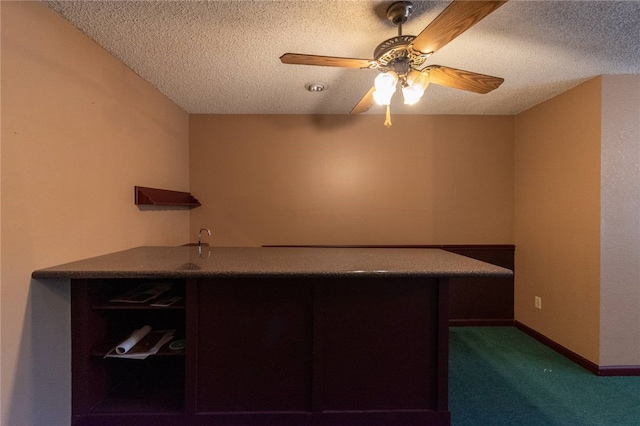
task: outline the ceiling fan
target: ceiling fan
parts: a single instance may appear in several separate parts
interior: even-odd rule
[[[398,27],[398,35],[379,44],[374,51],[374,59],[365,59],[286,53],[279,58],[283,64],[292,64],[367,69],[375,69],[380,71],[373,86],[351,111],[351,114],[367,112],[375,102],[387,106],[386,127],[391,126],[389,104],[399,82],[407,105],[418,101],[429,83],[485,94],[499,87],[504,80],[500,78],[438,65],[425,65],[426,59],[435,52],[504,4],[508,0],[494,1],[475,1],[454,0],[418,36],[402,35],[402,24],[407,21],[413,10],[413,4],[408,1],[396,1],[387,8],[387,18]]]

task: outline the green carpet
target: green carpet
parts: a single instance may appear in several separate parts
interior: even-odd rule
[[[517,329],[513,327],[450,327],[450,394],[449,402],[453,426],[482,425],[640,425],[640,377],[599,377],[585,370]]]

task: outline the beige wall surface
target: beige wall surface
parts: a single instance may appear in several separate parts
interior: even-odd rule
[[[515,117],[479,116],[394,116],[392,129],[385,129],[382,116],[326,116],[280,115],[240,116],[188,115],[40,2],[4,2],[0,2],[1,38],[0,245],[0,424],[9,426],[70,424],[70,339],[68,282],[41,282],[29,279],[35,269],[141,245],[176,245],[195,240],[200,227],[212,228],[213,236],[203,238],[212,245],[323,244],[516,244],[516,319],[592,361],[606,365],[640,364],[640,327],[636,318],[640,301],[638,223],[639,178],[638,77],[597,78]],[[193,210],[139,209],[133,203],[133,185],[191,191],[204,205]],[[542,296],[543,310],[533,309],[533,296]]]
[[[114,58],[39,2],[3,2],[1,6],[2,91],[1,216],[1,372],[1,424],[9,426],[61,425],[70,423],[70,340],[68,283],[31,281],[32,270],[141,245],[177,245],[187,241],[189,213],[185,210],[140,210],[133,204],[133,185],[140,185],[188,191],[188,115]]]
[[[513,244],[513,117],[481,116],[394,116],[392,129],[384,128],[382,116],[357,116],[249,115],[245,116],[191,115],[190,120],[190,182],[192,192],[204,205],[191,211],[190,223],[192,241],[200,227],[212,228],[213,236],[207,239],[214,245],[256,246],[270,244]]]
[[[605,366],[618,365],[640,365],[640,76],[602,76],[602,127],[601,236],[601,316],[600,335],[601,353],[600,364]]]
[[[530,109],[515,117],[515,242],[516,246],[515,317],[519,321],[594,363],[599,362],[600,276],[600,149],[601,79],[597,78]],[[542,310],[534,309],[534,296],[542,297]]]

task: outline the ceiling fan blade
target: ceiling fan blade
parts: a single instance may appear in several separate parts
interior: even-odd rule
[[[324,56],[301,54],[291,53],[286,53],[280,57],[281,62],[285,64],[292,64],[336,67],[351,68],[369,68],[376,63],[374,60]]]
[[[364,96],[358,103],[351,111],[350,114],[357,114],[365,112],[369,110],[373,106],[374,102],[373,93],[376,90],[374,85]]]
[[[413,44],[414,49],[425,54],[435,52],[504,4],[508,0],[498,1],[473,1],[455,0],[439,15],[414,39]]]
[[[482,94],[485,94],[499,87],[505,79],[500,78],[442,66],[434,65],[427,68],[429,72],[429,81],[432,83]]]

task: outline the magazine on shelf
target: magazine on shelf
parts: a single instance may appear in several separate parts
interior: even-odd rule
[[[149,306],[158,307],[167,307],[172,305],[176,303],[181,300],[182,300],[182,296],[175,296],[171,297],[168,297],[159,299],[149,304]]]
[[[174,336],[176,330],[153,330],[147,325],[131,333],[131,335],[114,347],[103,357],[106,358],[111,358],[144,359],[157,353],[163,345],[170,341]]]
[[[136,303],[140,304],[148,302],[169,291],[172,287],[171,283],[157,283],[145,283],[141,284],[132,290],[126,292],[114,298],[110,299],[110,302],[129,303]]]

